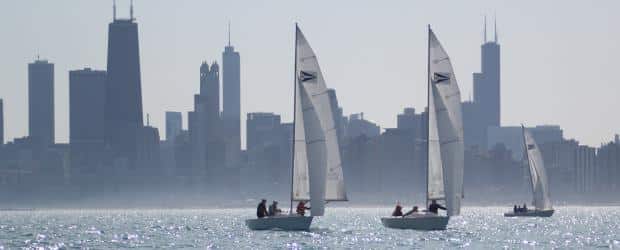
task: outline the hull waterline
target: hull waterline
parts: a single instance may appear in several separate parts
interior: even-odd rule
[[[526,212],[516,212],[518,213],[512,212],[504,213],[505,218],[506,217],[550,217],[554,214],[554,210],[529,210]]]
[[[262,218],[248,219],[245,222],[249,229],[254,230],[273,230],[296,231],[305,231],[309,230],[313,217],[309,216],[286,215],[284,216],[275,216]]]
[[[445,230],[449,221],[449,217],[443,216],[416,216],[414,217],[387,217],[381,218],[382,223],[386,228],[401,229],[424,230],[424,231],[439,230]]]

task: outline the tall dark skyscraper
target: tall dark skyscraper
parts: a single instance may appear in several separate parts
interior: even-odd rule
[[[82,70],[69,71],[69,91],[70,131],[71,169],[81,176],[84,174],[94,175],[97,171],[97,167],[102,165],[104,145],[104,114],[106,75],[106,71],[91,70],[89,67]]]
[[[105,112],[105,144],[110,149],[114,158],[125,158],[131,166],[136,162],[137,146],[139,130],[143,128],[143,119],[139,49],[138,27],[133,16],[133,6],[132,6],[130,19],[117,19],[115,12],[113,22],[109,24],[106,91]]]
[[[500,60],[500,46],[498,43],[497,29],[495,24],[494,41],[486,41],[486,27],[485,30],[485,43],[481,47],[481,73],[474,73],[474,100],[482,106],[486,122],[488,126],[500,126]]]
[[[469,131],[469,141],[466,135],[465,142],[468,145],[478,145],[483,149],[487,149],[487,131],[489,127],[497,127],[501,126],[501,119],[500,64],[500,46],[498,42],[497,27],[495,22],[494,29],[494,38],[491,42],[487,40],[487,34],[486,19],[485,17],[484,32],[484,42],[481,46],[481,72],[473,74],[474,99],[472,104],[474,109],[471,113],[474,115],[467,118],[471,124],[466,126],[478,131]]]
[[[74,144],[83,142],[96,143],[103,145],[104,137],[104,114],[106,75],[105,71],[92,70],[89,68],[84,68],[86,69],[70,71],[69,75],[70,121],[70,144]]]
[[[28,85],[29,119],[29,136],[36,138],[46,145],[50,145],[54,143],[55,134],[54,117],[54,65],[45,60],[38,60],[28,65]]]
[[[210,66],[204,61],[200,69],[200,93],[201,103],[203,103],[205,107],[206,117],[207,135],[209,138],[217,132],[220,118],[220,93],[219,70],[219,66],[216,61]]]
[[[206,153],[206,163],[209,169],[215,169],[223,166],[225,157],[225,145],[220,114],[220,81],[219,66],[216,61],[210,66],[205,62],[201,65],[200,72],[200,107],[202,110],[198,112],[199,119],[201,123],[202,132]]]
[[[229,29],[229,41],[222,55],[223,61],[223,109],[222,116],[226,137],[226,161],[228,165],[233,165],[237,163],[240,157],[240,151],[241,147],[240,140],[241,127],[240,114],[240,57],[239,53],[235,51],[234,47],[230,43],[230,26]]]

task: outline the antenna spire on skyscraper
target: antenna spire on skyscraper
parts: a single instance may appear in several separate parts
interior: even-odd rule
[[[130,20],[133,21],[134,19],[134,13],[133,4],[133,0],[130,0]]]
[[[483,28],[483,43],[486,43],[487,41],[487,24],[486,15],[484,15],[483,19],[484,23]]]
[[[231,44],[231,23],[229,19],[228,24],[228,45],[230,48]]]
[[[497,28],[497,24],[496,15],[494,15],[494,42],[497,43],[498,41]]]
[[[117,20],[116,19],[116,0],[113,0],[113,21]]]

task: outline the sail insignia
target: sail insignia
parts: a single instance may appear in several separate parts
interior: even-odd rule
[[[450,74],[445,72],[435,72],[433,77],[432,80],[433,83],[436,84],[448,81],[449,83],[450,78]]]
[[[299,81],[303,83],[308,82],[316,82],[317,77],[317,73],[316,72],[300,71],[299,76]]]

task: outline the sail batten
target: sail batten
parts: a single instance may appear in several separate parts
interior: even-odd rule
[[[429,61],[428,84],[429,93],[428,116],[428,179],[427,196],[429,200],[445,200],[448,216],[460,214],[461,201],[463,194],[464,151],[463,138],[463,130],[460,92],[449,57],[432,31],[429,28]]]

